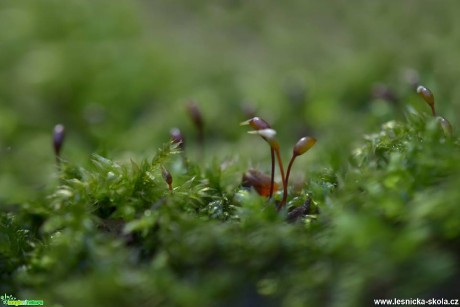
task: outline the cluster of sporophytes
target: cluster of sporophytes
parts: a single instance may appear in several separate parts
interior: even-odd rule
[[[312,137],[303,137],[294,145],[292,156],[287,169],[287,173],[285,174],[280,152],[280,145],[276,138],[276,131],[264,120],[259,117],[254,117],[240,124],[242,125],[249,125],[255,130],[248,133],[260,135],[270,146],[271,160],[271,174],[269,183],[264,175],[258,171],[251,169],[243,176],[243,183],[249,186],[254,186],[260,195],[266,195],[267,185],[268,187],[268,197],[271,198],[276,187],[274,179],[275,165],[275,153],[281,175],[283,190],[283,197],[281,201],[278,205],[278,211],[286,205],[288,184],[290,173],[294,160],[299,156],[303,154],[313,147],[316,143],[316,139]]]
[[[405,122],[390,121],[384,124],[379,132],[366,135],[341,162],[342,167],[336,170],[326,164],[312,172],[303,192],[296,194],[287,205],[289,174],[295,159],[316,144],[312,137],[303,137],[294,145],[290,162],[285,174],[275,131],[258,116],[246,122],[270,145],[272,173],[269,177],[256,170],[245,172],[243,185],[252,186],[259,194],[249,191],[230,178],[242,171],[242,166],[214,163],[206,168],[186,158],[184,137],[178,128],[171,129],[169,143],[164,144],[150,160],[119,162],[92,154],[90,167],[81,167],[63,159],[64,127],[58,124],[53,133],[53,144],[59,176],[58,184],[43,196],[19,206],[12,205],[0,215],[0,245],[1,281],[5,291],[21,296],[42,299],[48,304],[71,306],[117,305],[122,306],[143,305],[284,305],[288,306],[321,305],[359,306],[372,304],[372,298],[448,296],[456,291],[459,273],[460,227],[459,223],[460,145],[454,134],[436,119],[412,112]],[[284,210],[276,210],[269,198],[273,200],[278,186],[274,179],[276,161],[280,170],[283,193],[277,209],[291,206],[289,214]],[[312,205],[321,207],[321,214],[313,216],[306,214]]]

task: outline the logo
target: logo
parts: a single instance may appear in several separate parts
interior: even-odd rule
[[[29,306],[33,305],[37,306],[40,305],[44,305],[44,301],[42,300],[19,300],[15,297],[13,295],[9,295],[5,293],[0,298],[3,304],[9,306]]]

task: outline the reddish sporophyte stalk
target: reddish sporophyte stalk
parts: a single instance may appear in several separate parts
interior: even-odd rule
[[[252,127],[256,131],[265,129],[269,129],[272,127],[266,121],[259,117],[254,117],[240,124],[241,125],[248,125]],[[274,190],[274,184],[275,162],[275,150],[270,144],[271,162],[271,174],[270,189],[269,198],[272,198]],[[265,139],[263,136],[261,137]]]
[[[285,205],[287,200],[287,194],[288,182],[293,163],[297,156],[299,156],[303,154],[313,147],[316,143],[316,139],[312,137],[304,137],[299,140],[294,147],[292,157],[289,163],[286,175],[285,174],[280,152],[280,147],[279,143],[275,137],[277,132],[271,128],[269,124],[258,117],[253,118],[241,124],[244,125],[249,125],[256,130],[248,133],[260,135],[271,147],[272,168],[272,177],[271,182],[270,197],[272,197],[274,180],[273,173],[274,175],[274,154],[276,155],[282,179],[283,189],[283,197],[278,206],[278,210],[282,209]]]
[[[291,169],[294,161],[298,156],[302,155],[310,149],[316,144],[316,139],[312,137],[302,137],[296,144],[293,149],[293,154],[289,163],[286,175],[285,184],[287,189]],[[285,206],[287,199],[287,192],[283,193],[283,198],[279,206],[279,210]]]

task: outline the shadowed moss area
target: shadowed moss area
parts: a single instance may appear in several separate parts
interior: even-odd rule
[[[456,15],[458,2],[408,1],[401,3],[359,1],[323,3],[295,0],[278,3],[255,1],[205,1],[164,3],[145,1],[44,1],[22,2],[6,0],[0,6],[0,292],[22,299],[43,299],[46,306],[307,306],[369,306],[378,298],[456,298],[460,281],[460,141],[458,137],[460,98],[458,58],[460,22]],[[269,200],[271,162],[270,147],[280,147],[280,158],[286,168],[293,153],[298,156],[292,166],[284,207],[283,179],[276,159],[274,196]],[[257,135],[248,135],[240,123],[254,116],[262,116],[277,133],[255,131]],[[417,86],[423,84],[434,94],[436,117],[424,100],[429,99]],[[53,153],[53,127],[61,123],[65,129],[55,140]]]

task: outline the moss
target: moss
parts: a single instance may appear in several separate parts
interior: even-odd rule
[[[458,140],[447,138],[439,127],[422,115],[412,114],[407,122],[387,122],[379,132],[366,135],[358,146],[351,151],[347,166],[335,174],[327,171],[313,175],[305,189],[290,196],[289,212],[303,205],[305,192],[313,195],[313,203],[320,211],[303,211],[297,223],[289,225],[285,211],[278,213],[274,205],[252,191],[241,190],[238,185],[223,184],[222,177],[226,171],[216,164],[206,171],[197,166],[189,171],[185,165],[175,171],[179,175],[171,194],[161,175],[160,165],[174,161],[175,148],[165,144],[152,159],[136,162],[118,163],[100,156],[93,156],[91,169],[79,168],[77,175],[68,164],[60,177],[61,184],[37,202],[33,209],[22,208],[20,220],[12,219],[11,214],[2,216],[2,234],[10,243],[2,246],[2,265],[19,290],[43,297],[48,301],[67,305],[133,303],[195,305],[263,303],[295,305],[304,303],[363,304],[376,297],[398,297],[435,295],[438,288],[460,272],[456,261],[459,248],[458,215],[459,149]],[[42,212],[43,225],[34,231],[26,226],[36,211]]]

